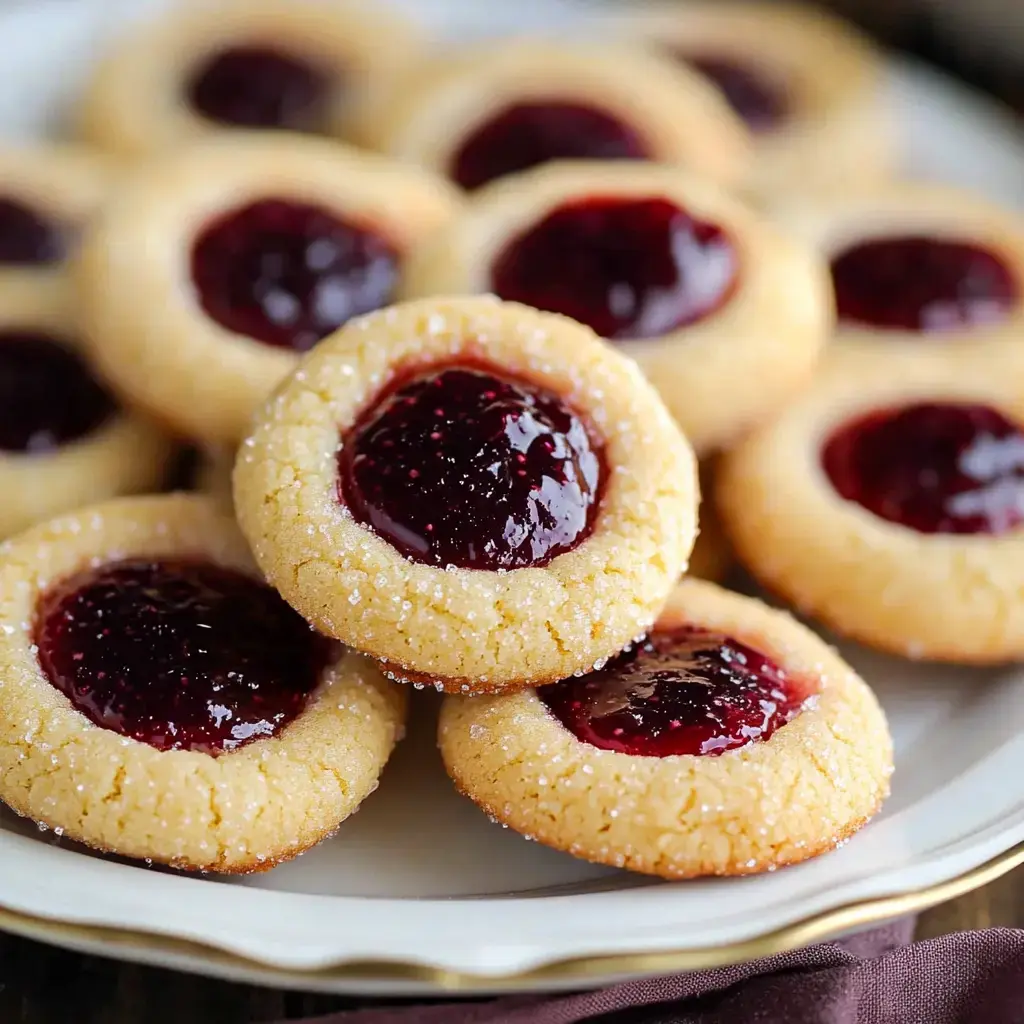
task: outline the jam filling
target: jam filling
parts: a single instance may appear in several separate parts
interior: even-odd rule
[[[834,258],[831,267],[839,318],[846,323],[900,331],[941,332],[998,323],[1004,320],[1020,303],[1020,283],[1005,261],[994,252],[967,242],[925,237],[895,237],[862,242],[847,249]]]
[[[876,411],[842,425],[829,438],[822,451],[822,465],[837,493],[881,518],[923,533],[999,535],[1015,528],[1024,520],[1024,429],[984,404],[922,403],[901,408]]]
[[[542,565],[577,546],[590,534],[596,515],[603,473],[602,452],[582,420],[558,396],[539,387],[468,366],[448,366],[405,380],[375,401],[346,436],[339,457],[339,496],[356,520],[384,538],[406,557],[425,564],[495,571]]]
[[[472,190],[500,177],[555,160],[568,159],[614,160],[624,159],[641,160],[650,158],[648,147],[634,130],[614,116],[599,109],[575,103],[550,101],[514,104],[501,111],[470,133],[453,156],[450,175],[463,188]]]
[[[61,229],[29,207],[16,200],[0,197],[0,265],[29,265],[38,266],[58,263],[65,255],[65,240]]]
[[[681,56],[685,61],[714,83],[736,114],[740,116],[751,130],[758,133],[770,132],[786,121],[789,113],[789,99],[786,88],[756,69],[723,57],[711,56]]]
[[[161,750],[184,749],[214,754],[232,750],[250,741],[273,736],[302,711],[320,679],[331,649],[271,588],[239,572],[203,562],[178,559],[154,561],[138,559],[109,564],[71,578],[45,594],[38,607],[35,636],[40,664],[50,683],[67,696],[76,709],[98,725]]]
[[[310,63],[269,47],[253,45],[233,47],[215,53],[198,66],[185,86],[185,94],[191,106],[204,117],[216,123],[246,128],[313,131],[322,129],[326,120],[329,91],[329,77]]]
[[[599,748],[637,756],[716,755],[756,741],[764,741],[801,711],[807,695],[771,658],[725,634],[693,627],[656,633],[609,661],[602,669],[537,689],[537,696],[569,731],[582,741]]]
[[[223,327],[269,345],[304,352],[352,318],[390,304],[395,289],[399,256],[394,246],[372,228],[346,220],[318,206],[269,198],[230,212],[206,227],[195,241],[192,254],[192,278],[203,310]]]
[[[521,302],[543,310],[564,314],[589,326],[604,338],[619,340],[651,338],[691,325],[717,312],[732,295],[738,280],[738,256],[730,238],[719,226],[696,219],[668,200],[593,197],[560,206],[509,243],[491,267],[492,289],[503,299]]]
[[[117,410],[112,397],[92,376],[86,364],[72,349],[45,335],[19,331],[0,331],[0,450],[31,455],[45,453],[86,436],[104,424]]]

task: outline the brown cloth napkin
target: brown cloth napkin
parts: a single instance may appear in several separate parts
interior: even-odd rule
[[[906,918],[878,930],[741,965],[621,984],[590,993],[549,996],[518,996],[491,1000],[359,1010],[305,1020],[302,1024],[578,1024],[584,1020],[601,1024],[1024,1024],[1024,930],[992,929],[960,933],[910,945],[914,921]]]

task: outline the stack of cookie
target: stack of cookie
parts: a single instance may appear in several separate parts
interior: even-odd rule
[[[293,0],[227,1],[134,30],[97,69],[81,103],[77,143],[5,153],[0,165],[0,447],[9,482],[0,552],[0,797],[16,811],[98,849],[195,870],[265,870],[330,835],[375,787],[418,687],[441,690],[440,753],[455,784],[496,820],[578,857],[671,877],[767,871],[835,847],[877,812],[888,791],[893,746],[873,692],[828,645],[784,612],[692,577],[723,578],[732,552],[768,587],[837,630],[904,655],[982,662],[1024,655],[1024,605],[1017,580],[1024,502],[1024,421],[1017,350],[1024,229],[1004,212],[939,189],[883,183],[892,159],[874,99],[879,57],[844,27],[796,8],[683,5],[599,22],[592,42],[494,42],[438,53],[391,19]]]

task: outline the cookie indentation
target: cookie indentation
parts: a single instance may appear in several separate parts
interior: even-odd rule
[[[10,198],[0,198],[0,265],[44,266],[58,263],[65,255],[63,231],[37,211],[18,201]]]
[[[682,59],[712,81],[732,108],[743,120],[752,131],[761,133],[775,130],[789,118],[789,98],[787,89],[780,83],[754,68],[725,57],[681,54]]]
[[[882,329],[933,333],[989,325],[1004,321],[1020,303],[1020,283],[1002,256],[979,245],[956,240],[924,237],[896,237],[860,242],[833,258],[831,269],[840,321]]]
[[[320,206],[269,198],[230,212],[209,225],[196,240],[192,254],[192,276],[201,305],[210,317],[229,330],[264,343],[301,352],[307,350],[351,318],[385,306],[393,299],[399,254],[393,245],[373,228],[346,220]]]
[[[301,713],[318,684],[331,647],[269,587],[237,571],[198,561],[138,559],[109,564],[73,577],[44,594],[37,611],[35,636],[40,664],[49,681],[95,724],[162,750],[185,749],[212,754],[233,750],[252,740],[271,737]]]
[[[666,199],[636,199],[621,197],[591,197],[558,207],[508,244],[492,266],[493,289],[503,298],[572,317],[606,338],[620,340],[657,337],[707,318],[723,306],[733,293],[738,279],[738,258],[733,242],[719,225],[701,221]]]
[[[603,472],[601,449],[582,419],[557,395],[536,386],[470,367],[452,366],[431,370],[395,388],[374,403],[345,438],[339,458],[340,496],[358,522],[366,525],[410,559],[428,564],[495,571],[542,565],[577,546],[590,534],[597,512]]]
[[[608,112],[584,104],[550,101],[514,104],[498,112],[473,131],[463,142],[452,159],[450,175],[462,188],[475,189],[497,178],[555,160],[570,159],[615,160],[621,159],[642,160],[652,158],[647,145],[633,128]]]

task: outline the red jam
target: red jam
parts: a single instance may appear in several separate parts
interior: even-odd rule
[[[565,159],[615,160],[623,159],[642,160],[650,158],[647,145],[632,128],[607,112],[577,103],[549,101],[515,104],[504,109],[475,129],[463,142],[453,157],[450,177],[466,190],[475,189],[495,179],[551,161]]]
[[[38,607],[35,633],[39,662],[49,681],[95,724],[162,750],[184,749],[214,754],[233,750],[250,741],[274,736],[303,710],[326,665],[330,647],[271,588],[239,572],[198,561],[170,560],[132,560],[110,564],[71,578],[45,594]]]
[[[899,331],[941,332],[998,323],[1006,319],[1020,303],[1020,283],[1005,261],[997,254],[971,243],[928,237],[896,237],[860,242],[834,257],[831,267],[839,319],[849,324]]]
[[[758,70],[723,57],[703,56],[688,57],[683,54],[683,59],[715,84],[734,111],[738,114],[752,131],[759,133],[771,132],[787,120],[789,110],[789,98],[783,86]]]
[[[668,200],[594,197],[560,206],[509,243],[491,267],[492,288],[501,298],[572,317],[605,338],[619,340],[657,337],[700,321],[720,309],[732,295],[738,279],[738,256],[730,238],[719,226],[695,219]]]
[[[65,240],[61,229],[21,202],[11,199],[0,199],[0,265],[48,265],[58,263],[65,256]]]
[[[394,246],[372,228],[347,221],[320,207],[297,202],[267,199],[230,212],[209,225],[196,239],[192,254],[192,277],[203,310],[223,327],[269,345],[304,352],[352,318],[388,305],[393,298],[399,255]]]
[[[601,450],[580,418],[555,394],[536,386],[470,367],[451,366],[426,372],[391,389],[364,413],[345,439],[339,457],[339,496],[358,523],[368,526],[408,558],[425,564],[495,571],[543,565],[580,544],[591,533],[599,501],[603,471]]]
[[[604,668],[536,690],[538,696],[575,737],[598,748],[637,756],[716,755],[756,741],[764,741],[801,711],[807,696],[770,657],[724,634],[690,626],[667,632],[659,632],[609,661]]]
[[[822,450],[822,465],[837,493],[883,519],[923,533],[970,534],[1002,534],[1018,527],[1024,518],[1024,430],[994,409],[980,404],[922,403],[901,408],[877,411],[841,425],[831,436]]]
[[[45,453],[84,437],[100,427],[117,411],[112,397],[93,377],[84,361],[70,348],[45,335],[18,331],[0,331],[0,450],[31,455]]]
[[[198,66],[185,86],[186,98],[196,111],[211,121],[236,127],[312,131],[322,129],[328,112],[329,81],[327,76],[311,64],[269,47],[252,45],[233,47],[215,53]]]

